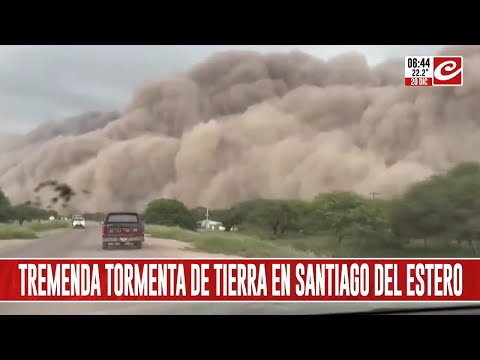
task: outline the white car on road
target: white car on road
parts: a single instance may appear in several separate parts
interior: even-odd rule
[[[80,228],[84,229],[85,227],[85,219],[81,216],[79,216],[77,215],[73,217],[72,222],[72,227],[75,229]]]

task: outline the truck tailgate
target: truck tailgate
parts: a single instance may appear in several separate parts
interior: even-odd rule
[[[124,237],[137,236],[144,236],[143,230],[143,226],[139,224],[107,224],[109,223],[103,225],[103,237],[111,237],[115,236],[116,237],[120,236]]]

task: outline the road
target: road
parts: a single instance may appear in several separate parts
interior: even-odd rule
[[[0,303],[0,315],[7,314],[40,314],[44,315],[59,314],[103,314],[107,315],[118,314],[128,315],[179,314],[199,314],[203,315],[220,314],[319,314],[343,312],[364,311],[378,308],[381,304],[358,303],[352,304],[327,303],[317,304],[304,304],[282,303],[275,304],[241,303],[236,304],[228,303],[217,304],[209,303],[188,304],[170,303],[5,303]],[[147,239],[143,249],[118,248],[107,250],[102,250],[100,240],[100,225],[96,223],[88,223],[85,230],[62,229],[36,240],[0,240],[0,258],[139,258],[218,257],[222,255],[212,255],[189,250],[185,244],[173,240],[157,239]],[[391,303],[389,306],[398,306]],[[415,306],[415,303],[407,306]]]

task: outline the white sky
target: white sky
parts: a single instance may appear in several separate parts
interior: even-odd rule
[[[21,132],[29,131],[43,121],[58,120],[90,110],[122,110],[126,105],[135,87],[146,79],[161,78],[186,69],[215,52],[233,49],[254,50],[264,52],[279,52],[297,49],[325,59],[346,52],[354,51],[363,53],[371,65],[376,64],[389,58],[402,57],[409,55],[432,55],[445,46],[441,45],[175,45],[124,45],[62,45],[26,46],[0,45],[0,133]]]

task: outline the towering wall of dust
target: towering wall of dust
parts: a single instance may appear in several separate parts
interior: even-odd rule
[[[0,133],[0,151],[4,151],[8,149],[10,149],[14,147],[15,143],[23,139],[23,137],[19,135],[15,134],[5,133]]]
[[[326,61],[301,53],[260,55],[256,53],[232,52],[217,54],[187,72],[168,79],[146,83],[136,90],[124,115],[82,132],[83,122],[77,121],[75,133],[50,129],[47,141],[26,143],[22,148],[4,152],[0,165],[0,186],[16,202],[31,200],[38,183],[52,178],[72,185],[78,192],[73,200],[74,210],[86,211],[142,208],[148,200],[159,197],[175,197],[192,206],[224,207],[236,201],[252,198],[300,197],[308,199],[322,191],[351,190],[366,194],[374,190],[386,197],[401,193],[407,185],[463,161],[480,160],[480,47],[472,46],[443,51],[465,56],[464,83],[463,88],[407,88],[403,86],[403,58],[370,68],[361,54],[348,54]]]
[[[15,150],[29,145],[47,141],[61,135],[80,135],[94,130],[103,128],[109,123],[119,118],[121,114],[117,111],[106,112],[94,111],[89,111],[73,117],[70,117],[60,122],[51,121],[43,123],[35,129],[23,136],[16,135],[14,139],[3,139],[0,133],[0,150]],[[4,135],[7,137],[11,138],[11,135]]]
[[[60,135],[79,135],[98,129],[105,127],[109,123],[119,118],[120,117],[120,113],[116,111],[107,112],[91,111],[63,120],[65,121],[59,123],[55,122],[48,122],[41,125],[31,132],[27,134],[26,139],[27,143],[34,143],[51,139]]]

